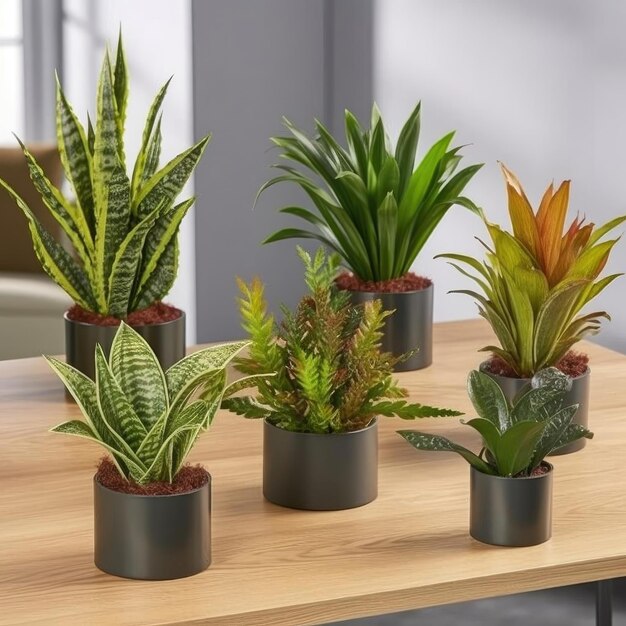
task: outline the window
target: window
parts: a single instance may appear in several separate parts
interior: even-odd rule
[[[15,145],[13,134],[24,135],[25,120],[24,107],[24,70],[22,11],[22,5],[21,0],[0,0],[0,145]]]

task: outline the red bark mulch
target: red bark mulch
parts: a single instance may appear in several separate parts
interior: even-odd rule
[[[583,353],[569,350],[555,366],[559,370],[570,377],[575,378],[585,374],[588,368],[589,356]],[[514,371],[504,360],[499,357],[494,355],[486,364],[486,370],[493,374],[511,378],[519,378]]]
[[[420,291],[432,285],[432,281],[425,277],[419,276],[412,272],[410,272],[400,277],[383,281],[365,281],[353,274],[345,272],[336,277],[336,285],[341,289],[352,291],[395,293],[416,291]]]
[[[121,475],[112,460],[108,457],[103,457],[99,463],[95,479],[103,486],[114,491],[136,495],[172,495],[186,493],[197,489],[205,485],[208,481],[208,475],[205,469],[199,465],[184,465],[171,483],[160,481],[141,485],[133,481],[128,481]]]
[[[160,302],[156,302],[148,308],[130,313],[124,321],[131,326],[138,326],[156,324],[172,321],[178,319],[182,314],[181,310],[171,305]],[[67,312],[68,317],[73,321],[103,326],[118,326],[121,320],[112,316],[106,316],[93,312],[87,311],[75,303]]]
[[[532,477],[541,476],[549,473],[550,472],[550,468],[542,463],[538,467],[534,468],[530,475]]]

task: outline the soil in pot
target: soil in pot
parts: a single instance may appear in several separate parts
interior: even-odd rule
[[[400,277],[383,281],[365,281],[353,274],[348,272],[344,272],[337,277],[336,283],[339,288],[350,291],[376,292],[383,293],[398,293],[416,291],[420,291],[427,288],[432,285],[432,281],[425,277],[419,276],[412,272],[410,272]]]
[[[562,359],[554,366],[559,370],[572,378],[576,378],[582,375],[588,370],[589,355],[571,350],[562,357]],[[485,362],[485,371],[492,374],[509,378],[520,378],[515,372],[504,360],[497,356],[492,356],[492,358]]]
[[[149,307],[141,310],[130,313],[124,321],[132,326],[139,326],[163,323],[178,319],[182,314],[181,310],[171,305],[161,302],[156,302]],[[68,310],[67,315],[69,319],[73,321],[103,326],[118,326],[121,320],[112,316],[105,316],[94,312],[88,311],[76,304]]]
[[[147,484],[139,484],[131,480],[127,480],[121,475],[110,457],[102,457],[97,469],[96,480],[103,486],[117,492],[136,495],[154,496],[159,495],[172,495],[186,493],[200,488],[208,482],[208,475],[205,469],[199,465],[186,465],[181,468],[172,483],[164,482],[154,482]]]

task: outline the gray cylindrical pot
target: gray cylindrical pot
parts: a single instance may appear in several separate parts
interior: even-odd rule
[[[265,421],[264,426],[263,461],[263,492],[266,499],[276,504],[290,508],[312,510],[340,510],[362,506],[377,498],[378,484],[378,452],[377,423],[374,419],[365,429],[345,433],[323,434],[292,432],[282,429]]]
[[[552,526],[552,484],[553,466],[544,462],[549,469],[547,473],[532,477],[516,478],[487,475],[470,466],[470,535],[483,543],[505,546],[530,546],[542,543],[550,539]]]
[[[354,291],[350,291],[352,302],[356,304],[360,304],[377,299],[381,300],[383,309],[396,311],[387,318],[383,329],[382,350],[391,353],[395,356],[400,356],[417,349],[408,359],[397,364],[394,368],[395,372],[418,370],[432,365],[433,292],[434,288],[432,284],[428,287],[418,291],[391,293]]]
[[[573,423],[588,427],[588,417],[590,386],[590,367],[587,371],[582,375],[572,379],[572,387],[566,395],[563,401],[563,406],[570,406],[578,403],[579,407],[573,418]],[[514,378],[493,374],[486,369],[487,361],[480,364],[480,371],[486,373],[498,383],[508,401],[512,402],[522,389],[530,383],[530,379],[524,378]],[[585,447],[586,443],[586,439],[582,438],[554,452],[551,456],[567,454],[578,451]]]
[[[94,352],[98,342],[102,347],[107,357],[114,338],[119,326],[103,326],[71,320],[65,313],[64,317],[65,325],[66,360],[71,365],[93,379],[95,374]],[[132,326],[147,342],[155,353],[163,369],[167,369],[185,356],[185,315],[182,311],[180,317],[174,320],[155,324]]]
[[[211,560],[210,518],[211,502],[210,476],[207,472],[208,482],[196,490],[181,494],[148,496],[122,493],[106,488],[94,478],[94,533],[95,563],[98,568],[107,573],[126,578],[149,580],[175,579],[194,575],[207,569]]]

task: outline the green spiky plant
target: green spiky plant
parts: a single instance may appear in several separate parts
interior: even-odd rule
[[[21,141],[33,184],[41,196],[42,200],[61,227],[72,247],[70,253],[46,231],[26,204],[4,180],[0,181],[27,218],[35,252],[45,271],[84,310],[123,319],[132,311],[144,309],[163,298],[169,291],[176,277],[178,262],[178,232],[181,221],[194,202],[194,197],[174,205],[176,199],[195,168],[210,138],[206,137],[159,169],[161,146],[161,122],[160,109],[170,81],[161,88],[154,100],[147,116],[140,149],[131,175],[127,174],[124,147],[124,130],[128,93],[127,67],[120,35],[114,64],[106,51],[97,89],[97,113],[95,128],[88,117],[87,133],[68,102],[58,80],[56,118],[58,147],[67,179],[74,191],[75,199],[66,198],[45,176],[42,169]]]
[[[298,253],[305,266],[305,281],[311,293],[303,297],[294,313],[283,307],[284,319],[280,325],[276,324],[272,315],[268,313],[263,284],[257,279],[248,285],[239,280],[241,295],[239,302],[243,325],[251,340],[248,356],[235,358],[234,363],[238,370],[250,376],[258,377],[257,396],[230,397],[224,400],[223,407],[248,418],[264,418],[274,425],[290,431],[316,433],[340,433],[364,428],[377,416],[396,416],[406,419],[425,417],[460,415],[457,411],[410,403],[406,400],[407,392],[399,387],[391,376],[396,359],[380,351],[381,326],[389,313],[382,310],[379,299],[361,306],[351,306],[348,293],[335,289],[334,282],[339,263],[337,254],[327,258],[321,247],[313,258],[298,246]],[[261,377],[271,373],[275,375],[265,378]]]
[[[504,477],[528,477],[542,464],[547,455],[583,437],[591,439],[594,435],[582,425],[571,423],[579,405],[562,406],[566,393],[571,387],[571,379],[555,368],[547,368],[537,373],[527,387],[512,404],[508,403],[499,385],[487,374],[473,370],[468,377],[468,393],[478,417],[463,423],[475,429],[482,436],[483,446],[478,455],[444,437],[410,430],[397,431],[401,436],[417,449],[428,451],[446,451],[458,453],[473,467],[483,473]]]
[[[611,319],[603,310],[580,315],[582,309],[621,274],[599,277],[618,238],[603,240],[606,235],[626,220],[626,216],[617,217],[597,228],[592,222],[583,226],[584,219],[576,218],[569,227],[565,228],[569,197],[569,181],[564,181],[554,193],[553,184],[548,187],[535,214],[519,181],[506,167],[502,166],[507,188],[509,211],[513,232],[509,233],[483,217],[493,245],[483,244],[487,251],[484,262],[458,253],[441,255],[462,273],[475,281],[483,293],[470,290],[458,290],[454,292],[470,295],[477,301],[480,315],[489,322],[501,345],[488,345],[481,350],[496,354],[518,377],[527,378],[544,368],[557,365],[574,344],[588,335],[599,331],[602,318]]]
[[[84,420],[71,420],[54,427],[52,432],[74,435],[96,442],[108,451],[122,476],[139,484],[161,481],[172,482],[183,465],[199,434],[207,429],[222,401],[243,387],[253,384],[250,379],[242,379],[226,385],[226,366],[248,343],[237,342],[213,346],[191,354],[163,372],[151,348],[137,332],[122,322],[116,333],[108,361],[99,344],[95,351],[96,377],[95,382],[69,365],[52,357],[45,358],[73,396],[84,416]]]
[[[478,208],[469,199],[461,195],[465,187],[483,164],[473,165],[454,173],[462,158],[459,154],[461,147],[450,147],[454,132],[448,133],[431,147],[415,169],[415,163],[420,127],[420,106],[419,102],[402,129],[394,151],[386,134],[382,118],[375,104],[372,109],[371,128],[365,131],[350,111],[345,111],[345,129],[347,148],[342,147],[321,122],[315,121],[318,136],[311,138],[285,119],[284,124],[292,136],[271,138],[281,151],[281,157],[305,168],[305,173],[289,165],[274,165],[286,173],[270,180],[262,186],[259,194],[272,185],[285,181],[299,185],[317,209],[316,213],[299,206],[284,207],[281,212],[299,217],[312,225],[311,229],[285,228],[269,236],[264,243],[293,238],[312,238],[320,241],[340,255],[346,265],[363,281],[384,281],[400,277],[408,273],[415,259],[449,208],[457,204],[476,212]]]

